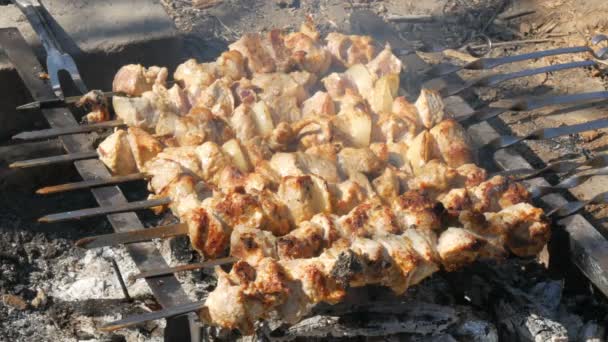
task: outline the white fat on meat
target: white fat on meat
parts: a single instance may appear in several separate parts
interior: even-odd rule
[[[346,176],[350,176],[358,173],[362,173],[366,175],[377,173],[386,166],[386,161],[381,160],[376,154],[374,154],[370,148],[347,148],[342,149],[338,154],[337,158],[339,170]]]
[[[332,203],[327,183],[321,178],[314,175],[305,175],[303,176],[288,176],[283,178],[279,186],[278,192],[278,196],[289,209],[293,223],[298,224],[304,221],[311,219],[315,214],[332,212]]]
[[[241,226],[235,228],[232,233],[230,239],[230,255],[246,262],[252,265],[257,265],[265,257],[277,258],[276,243],[277,237],[274,236],[272,232],[259,229]]]
[[[129,127],[127,133],[127,137],[132,154],[138,170],[143,170],[145,164],[163,150],[164,146],[154,137],[142,129],[135,127]]]
[[[428,129],[433,128],[438,123],[442,121],[446,115],[445,112],[445,107],[442,96],[437,92],[423,88],[415,104],[418,111],[421,124]]]
[[[125,175],[137,172],[137,165],[132,153],[130,145],[127,137],[128,133],[120,128],[98,145],[97,151],[99,158],[110,170],[114,175]]]
[[[207,63],[199,63],[194,59],[190,59],[178,66],[173,76],[174,80],[178,82],[182,86],[187,93],[190,103],[195,103],[200,93],[216,80],[216,69],[217,67],[215,62]]]
[[[308,174],[313,174],[319,176],[329,183],[335,183],[339,182],[340,178],[335,164],[330,161],[320,157],[300,152],[296,152],[292,153],[275,153],[270,160],[270,167],[282,177],[291,176],[300,176]]]
[[[112,101],[113,107],[117,117],[123,121],[126,125],[131,126],[140,127],[148,131],[154,131],[154,130],[159,119],[160,112],[157,111],[152,101],[146,97],[133,97],[113,96]]]
[[[235,99],[229,85],[229,81],[222,78],[218,79],[201,92],[193,106],[199,106],[210,109],[213,114],[222,117],[227,118],[231,116],[235,107]]]
[[[246,64],[247,68],[250,73],[268,73],[273,72],[277,69],[275,63],[272,57],[266,48],[261,36],[259,33],[248,33],[243,35],[240,39],[230,45],[228,49],[240,52],[242,56],[246,59]]]
[[[450,167],[458,167],[473,161],[473,153],[471,149],[471,142],[467,132],[459,123],[452,119],[446,119],[436,124],[430,131],[434,141],[434,156],[440,159]]]
[[[329,94],[325,92],[321,91],[317,91],[314,95],[304,101],[302,105],[302,118],[313,117],[319,115],[336,115],[335,106],[333,100]]]
[[[137,64],[130,64],[121,67],[115,76],[113,81],[112,88],[113,92],[122,93],[129,96],[141,96],[144,92],[152,90],[153,84],[165,85],[168,74],[167,68],[154,66],[147,68]]]
[[[402,67],[402,63],[400,59],[393,54],[391,49],[389,45],[386,45],[384,49],[372,60],[366,65],[367,69],[372,73],[378,78],[385,76],[385,75],[398,74],[401,72]]]
[[[227,167],[232,165],[231,157],[223,152],[222,148],[218,144],[211,142],[207,142],[195,148],[195,153],[200,163],[202,179],[209,181],[213,184],[217,184],[222,170]]]
[[[156,193],[160,193],[184,172],[182,166],[178,163],[174,161],[156,158],[148,162],[143,170],[150,178],[148,185],[150,191]]]
[[[252,78],[252,84],[263,91],[258,95],[267,104],[271,111],[273,122],[285,122],[289,123],[298,121],[303,117],[300,108],[303,101],[308,98],[308,94],[304,87],[293,79],[289,74],[281,73],[270,73],[268,74],[254,74]]]

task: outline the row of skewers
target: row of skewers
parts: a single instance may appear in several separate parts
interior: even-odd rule
[[[257,320],[275,315],[292,324],[302,318],[315,303],[339,303],[348,288],[373,284],[387,286],[399,294],[440,269],[452,270],[482,258],[500,259],[512,254],[524,257],[536,255],[550,237],[550,225],[542,210],[529,204],[531,194],[520,184],[500,176],[487,179],[486,171],[473,164],[475,154],[464,128],[446,113],[440,93],[424,89],[414,105],[398,95],[401,63],[387,47],[377,54],[371,37],[329,34],[325,46],[311,23],[305,23],[299,32],[284,35],[275,29],[266,36],[247,33],[214,62],[200,64],[192,59],[178,67],[174,75],[175,84],[167,89],[167,69],[134,65],[124,66],[115,77],[113,91],[127,96],[113,96],[112,103],[116,115],[129,129],[118,129],[98,146],[97,156],[114,174],[148,178],[153,198],[161,199],[182,222],[180,233],[188,233],[194,249],[210,260],[228,255],[238,259],[229,274],[217,267],[218,284],[199,313],[207,323],[251,333]],[[103,96],[93,93],[81,100],[93,106],[89,121],[102,122],[111,118]],[[340,70],[326,75],[332,67]]]

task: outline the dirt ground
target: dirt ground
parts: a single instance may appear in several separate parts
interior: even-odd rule
[[[483,32],[495,42],[536,39],[548,39],[543,43],[509,45],[493,49],[488,56],[496,57],[552,48],[584,44],[595,33],[608,33],[608,3],[604,0],[379,0],[375,1],[301,0],[193,0],[162,0],[169,14],[187,38],[189,54],[200,59],[213,58],[230,42],[245,32],[265,31],[274,28],[296,29],[309,13],[323,31],[349,31],[348,16],[355,9],[369,9],[383,16],[431,15],[433,22],[395,24],[408,49],[426,51],[421,56],[430,61],[467,62],[466,56],[449,50],[444,54],[433,52],[460,48],[473,34]],[[134,303],[124,303],[118,283],[110,267],[110,259],[117,259],[125,277],[137,271],[125,251],[120,249],[85,252],[73,246],[74,240],[89,235],[111,232],[104,220],[89,220],[70,225],[42,226],[31,222],[44,213],[66,210],[94,203],[87,194],[54,198],[52,208],[47,199],[31,198],[32,185],[26,189],[4,189],[0,197],[0,341],[162,341],[163,323],[157,322],[112,334],[99,334],[97,327],[124,314],[153,310],[158,307],[142,281],[129,286]],[[568,94],[608,89],[607,65],[599,64],[598,68],[572,70],[510,81],[493,88],[478,88],[466,99],[478,107],[499,100],[531,95]],[[538,128],[578,123],[608,116],[606,102],[590,106],[558,107],[532,111],[503,114],[493,125],[504,134],[524,134]],[[526,142],[522,151],[532,150],[537,157],[529,159],[535,167],[566,155],[587,156],[603,153],[608,147],[608,129],[592,133],[580,134],[539,142]],[[581,284],[582,289],[565,290],[564,303],[579,308],[564,316],[572,338],[577,341],[585,323],[597,321],[600,325],[608,322],[608,311],[600,295],[596,297],[586,284]],[[500,67],[497,72],[508,72],[584,59],[589,56],[579,54],[546,58]],[[572,191],[577,198],[587,199],[599,192],[608,191],[606,176],[598,176]],[[608,236],[608,208],[603,205],[589,206],[587,215]],[[199,298],[209,284],[198,281],[200,273],[182,277],[192,298]],[[191,253],[171,253],[171,245],[180,241],[158,243],[164,255],[174,264],[191,261]],[[513,19],[503,19],[506,15],[532,9],[532,14]],[[488,72],[463,72],[459,75],[466,79]],[[597,308],[597,316],[585,315],[585,307]]]

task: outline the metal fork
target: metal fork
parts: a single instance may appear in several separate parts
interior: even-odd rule
[[[59,79],[59,72],[63,70],[67,72],[80,92],[84,94],[88,92],[87,88],[82,79],[75,63],[71,56],[62,48],[51,27],[45,16],[42,5],[38,0],[12,0],[23,13],[40,39],[43,46],[47,54],[46,64],[53,91],[57,97],[63,100],[64,96]]]

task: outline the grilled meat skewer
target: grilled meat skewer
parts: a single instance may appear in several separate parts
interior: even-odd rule
[[[217,267],[218,286],[210,293],[200,314],[203,321],[226,328],[238,329],[245,334],[252,334],[255,321],[276,314],[289,324],[296,322],[309,312],[313,305],[322,302],[333,304],[343,299],[347,288],[376,284],[389,287],[398,294],[404,293],[407,288],[418,283],[438,270],[441,264],[446,270],[452,270],[472,262],[479,257],[498,258],[503,256],[503,246],[490,236],[485,237],[473,231],[455,227],[444,230],[437,239],[433,232],[409,228],[400,234],[383,233],[337,241],[320,255],[312,258],[281,260],[273,258],[263,258],[252,261],[238,261],[228,273]],[[506,228],[502,223],[515,219],[520,223],[503,230],[520,231],[523,224],[538,242],[534,249],[519,250],[520,255],[534,255],[546,242],[549,230],[548,223],[543,219],[541,210],[522,203],[488,218],[497,227]],[[508,244],[517,246],[517,242],[509,240]],[[530,217],[536,217],[524,223]]]

